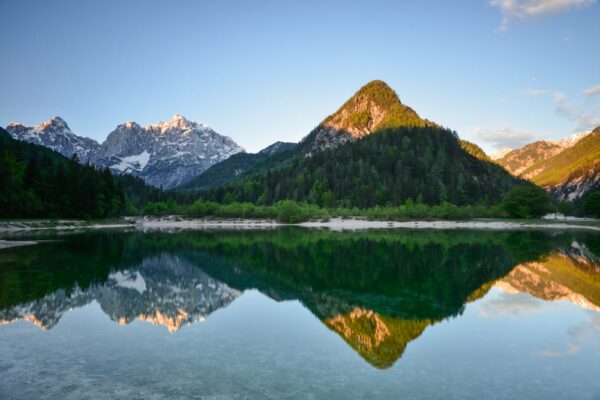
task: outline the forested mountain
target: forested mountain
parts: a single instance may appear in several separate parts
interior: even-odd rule
[[[13,139],[8,132],[0,127],[0,200],[0,217],[104,217],[118,215],[125,209],[125,198],[122,187],[116,183],[108,169],[100,170],[88,165],[81,165],[76,157],[69,159],[45,147]]]
[[[382,81],[374,81],[363,87],[333,115],[328,118],[299,144],[293,156],[272,168],[204,193],[206,198],[222,202],[237,201],[248,201],[260,204],[270,204],[285,199],[310,202],[328,207],[336,206],[365,208],[377,205],[399,205],[411,200],[418,203],[433,204],[448,202],[458,205],[498,203],[510,187],[526,183],[513,177],[499,166],[482,158],[473,144],[468,148],[479,155],[474,156],[464,149],[455,133],[422,119],[411,109],[401,104],[396,94]]]
[[[599,187],[600,179],[600,127],[597,127],[594,131],[582,138],[574,145],[554,156],[536,163],[524,170],[521,175],[552,192],[558,199],[571,201],[578,200],[586,194]]]
[[[196,177],[181,186],[180,189],[207,189],[220,186],[237,178],[240,178],[259,169],[263,162],[274,155],[283,153],[291,155],[291,151],[295,148],[296,143],[277,142],[255,154],[242,152],[235,154],[223,161],[214,165]],[[271,161],[279,160],[283,158],[280,156],[273,158]]]
[[[241,182],[207,192],[206,196],[211,199],[225,202],[233,200],[270,204],[285,199],[310,202],[329,207],[336,206],[367,208],[377,205],[397,205],[411,200],[428,204],[438,204],[445,201],[458,205],[471,204],[497,204],[509,188],[521,182],[497,165],[480,160],[462,149],[455,134],[445,129],[431,126],[419,128],[415,127],[388,128],[357,141],[342,145],[335,149],[321,151],[309,157],[295,157],[288,165],[253,176]]]
[[[409,107],[402,104],[396,93],[383,81],[375,80],[365,85],[348,100],[333,114],[329,116],[323,121],[299,143],[298,150],[304,154],[312,154],[322,150],[334,148],[342,144],[362,138],[380,129],[395,128],[405,126],[422,127],[433,124],[425,120],[421,119],[417,113]]]

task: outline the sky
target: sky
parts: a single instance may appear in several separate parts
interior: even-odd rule
[[[57,115],[65,119],[74,133],[101,141],[119,124],[132,120],[144,125],[170,119],[176,112],[232,138],[251,153],[277,141],[299,141],[365,83],[375,79],[384,80],[397,92],[402,102],[416,110],[421,116],[449,128],[491,152],[506,147],[514,148],[537,139],[556,139],[600,125],[600,0],[572,0],[338,1],[330,0],[308,1],[244,1],[58,0],[54,1],[0,0],[2,31],[0,38],[0,127],[16,121],[32,126]]]

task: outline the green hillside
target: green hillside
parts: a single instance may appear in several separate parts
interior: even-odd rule
[[[334,149],[321,151],[309,157],[296,157],[282,167],[249,177],[242,181],[206,192],[204,197],[218,201],[248,201],[260,204],[270,204],[285,199],[310,202],[328,207],[336,206],[365,208],[377,205],[398,205],[410,200],[430,204],[449,202],[457,205],[474,204],[497,204],[508,189],[518,183],[523,183],[495,164],[478,159],[463,149],[454,133],[448,130],[432,126],[419,128],[404,127],[381,130],[362,139],[344,144]]]
[[[239,153],[235,154],[221,162],[212,166],[201,174],[182,185],[179,189],[208,189],[221,186],[233,180],[242,178],[250,174],[269,168],[290,157],[295,146],[295,143],[282,143],[280,142],[276,151],[270,150],[274,145],[268,147],[260,152],[255,154],[247,153]]]
[[[600,126],[590,134],[581,140],[574,146],[565,150],[557,155],[548,159],[534,164],[521,173],[524,176],[531,176],[531,180],[538,185],[546,187],[555,187],[566,183],[574,179],[585,175],[600,168]]]
[[[473,156],[483,161],[486,161],[492,163],[493,161],[483,150],[483,149],[474,143],[471,142],[466,140],[460,140],[460,144],[463,149]]]

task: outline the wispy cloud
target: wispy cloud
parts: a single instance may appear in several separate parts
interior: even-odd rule
[[[565,93],[560,91],[541,89],[534,89],[528,88],[523,91],[523,95],[528,96],[550,96],[556,104],[555,113],[560,116],[569,119],[577,124],[576,130],[590,130],[600,125],[600,104],[581,103],[574,103],[569,101]],[[590,97],[600,94],[600,85],[596,85],[583,90],[583,93]]]
[[[471,135],[477,137],[479,141],[485,142],[496,151],[501,149],[508,148],[512,149],[524,146],[526,144],[539,139],[543,136],[541,133],[524,129],[520,129],[508,126],[501,126],[499,127],[476,127],[471,130]]]
[[[557,114],[577,123],[577,130],[590,130],[600,126],[600,106],[597,106],[590,109],[583,105],[570,103],[565,101],[559,104],[556,109]]]
[[[587,96],[592,97],[600,95],[600,84],[598,84],[587,88],[583,90],[583,93]]]
[[[587,311],[586,315],[590,318],[583,321],[578,325],[569,329],[568,328],[569,341],[566,346],[566,351],[558,351],[546,349],[538,353],[538,356],[543,357],[561,357],[573,355],[581,351],[581,349],[590,344],[594,345],[594,342],[599,342],[600,338],[600,315],[594,311]]]
[[[554,14],[575,8],[583,8],[595,4],[598,0],[490,0],[490,4],[501,9],[503,17],[500,29],[505,30],[513,20],[523,20],[535,17]]]
[[[540,311],[543,307],[543,302],[525,293],[518,293],[514,294],[501,292],[499,296],[491,300],[485,302],[481,305],[479,310],[481,315],[485,317],[496,317],[502,315],[509,315],[515,318],[523,315]]]
[[[523,94],[527,96],[540,96],[547,95],[552,97],[556,102],[560,102],[566,99],[566,94],[560,91],[555,91],[540,89],[534,89],[528,88],[523,91]]]

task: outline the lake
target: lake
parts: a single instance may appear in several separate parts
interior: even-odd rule
[[[0,399],[453,399],[600,399],[600,234],[580,231],[432,231],[392,230],[341,232],[282,227],[272,230],[143,232],[122,230],[20,235],[18,239],[41,240],[37,245],[0,250]]]

